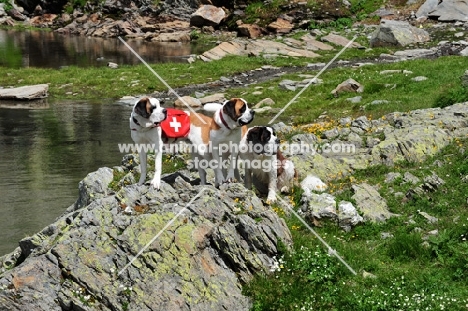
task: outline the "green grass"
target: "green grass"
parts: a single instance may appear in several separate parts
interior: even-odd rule
[[[167,91],[166,87],[143,64],[134,66],[122,66],[117,69],[111,69],[107,67],[83,68],[71,66],[60,69],[26,68],[12,68],[0,67],[0,85],[4,87],[46,83],[49,83],[49,95],[53,98],[66,99],[73,98],[80,99],[119,98],[126,95],[136,95],[147,94],[157,91]],[[211,82],[218,79],[223,75],[227,76],[258,68],[272,62],[260,58],[229,57],[218,62],[207,63],[200,61],[193,65],[187,64],[169,63],[150,65],[158,74],[174,88],[194,84]],[[281,66],[298,63],[298,61],[283,59],[276,63]],[[299,60],[302,64],[306,60]]]
[[[460,86],[460,79],[468,63],[468,58],[453,56],[451,57],[442,57],[435,60],[417,60],[388,64],[372,65],[355,68],[336,68],[325,71],[319,78],[323,80],[323,84],[317,85],[312,85],[284,112],[283,119],[298,124],[313,122],[318,116],[325,112],[330,117],[334,119],[346,116],[353,116],[366,115],[371,118],[378,118],[390,112],[399,111],[405,112],[411,110],[439,106],[443,103],[447,102],[451,104],[468,100],[467,91]],[[241,93],[250,102],[255,103],[267,96],[273,99],[277,105],[273,107],[281,108],[293,98],[299,90],[295,92],[278,88],[279,82],[284,79],[299,81],[303,80],[296,73],[282,76],[263,85],[264,94],[252,95],[254,85],[250,91],[243,89],[230,89],[228,93],[232,95]],[[360,94],[356,93],[343,93],[336,98],[331,95],[331,91],[340,83],[349,78],[352,78],[364,86],[364,92]],[[395,73],[390,75],[379,74],[383,70],[396,70],[411,70],[412,74]],[[357,104],[353,104],[346,99],[360,95],[363,100]],[[411,81],[415,76],[426,76],[427,80],[419,82]],[[385,100],[389,103],[374,105],[370,104],[376,100]],[[303,73],[313,76],[318,72],[315,71],[304,71]]]
[[[281,6],[289,2],[285,0],[273,0],[266,3],[263,1],[253,1],[246,7],[245,12],[246,16],[245,23],[256,23],[261,26],[264,27],[276,20],[281,13]]]
[[[11,3],[9,2],[11,1],[5,0],[0,0],[0,3],[3,3],[4,5],[4,10],[7,11],[11,10],[13,7]]]
[[[468,99],[468,92],[461,85],[460,78],[468,65],[468,57],[449,56],[431,60],[421,59],[396,63],[371,65],[354,68],[330,68],[319,76],[324,82],[319,85],[312,85],[301,94],[298,99],[285,110],[282,116],[283,121],[298,124],[313,122],[318,116],[325,112],[331,119],[346,116],[366,115],[371,118],[377,118],[394,111],[406,111],[437,106],[441,107]],[[116,70],[105,67],[93,68],[68,67],[61,69],[23,68],[17,69],[0,67],[0,85],[4,87],[45,83],[49,83],[49,97],[61,99],[99,99],[104,98],[117,99],[126,95],[137,95],[150,94],[159,91],[167,91],[166,87],[142,65],[135,66],[122,66]],[[227,90],[227,96],[243,97],[253,104],[269,96],[276,103],[273,108],[283,108],[299,91],[288,91],[279,87],[279,82],[284,79],[299,81],[303,80],[298,74],[305,74],[314,77],[319,71],[307,69],[307,63],[328,61],[334,53],[328,53],[317,59],[290,59],[280,57],[274,60],[257,57],[228,57],[219,61],[207,63],[199,61],[193,64],[177,64],[169,63],[152,65],[153,69],[174,88],[195,84],[212,82],[223,76],[229,76],[258,68],[264,65],[285,66],[296,66],[304,69],[294,74],[287,74],[264,83],[253,84],[247,87],[231,88]],[[353,78],[364,86],[364,93],[344,93],[335,98],[330,93],[340,83],[349,78]],[[383,52],[382,48],[371,52],[355,49],[348,49],[339,59],[353,59],[367,57]],[[399,73],[388,75],[379,74],[383,70],[410,70],[412,74]],[[362,102],[353,104],[345,99],[358,95],[362,96]],[[427,80],[419,82],[411,81],[415,76],[426,76]],[[385,100],[389,103],[370,105],[374,100]],[[257,95],[252,94],[259,86],[262,94]]]
[[[135,164],[132,159],[129,163],[128,169],[121,172],[114,170],[113,173],[113,180],[109,183],[108,187],[116,192],[120,190],[122,186],[130,185],[130,180],[123,178],[129,173],[131,173],[136,181],[138,181],[140,177],[140,174],[134,171]],[[186,167],[186,161],[187,159],[182,156],[178,155],[175,156],[167,154],[163,154],[161,170],[163,175],[173,173],[178,171]],[[154,172],[154,153],[150,152],[147,157],[147,173]],[[148,175],[147,178],[148,181]]]
[[[282,214],[293,234],[294,246],[292,252],[280,255],[278,266],[275,272],[258,276],[244,287],[244,293],[253,298],[253,310],[465,310],[468,306],[468,288],[465,283],[468,273],[468,205],[466,198],[466,182],[461,180],[468,175],[467,152],[468,140],[456,140],[437,155],[421,163],[402,163],[392,168],[381,166],[356,172],[353,177],[334,181],[329,186],[330,191],[340,200],[350,200],[351,184],[365,182],[380,186],[379,193],[386,199],[390,211],[401,216],[391,218],[384,223],[365,223],[348,232],[343,231],[333,222],[325,221],[315,229],[359,275],[355,276],[334,257],[330,257],[324,247],[294,216],[288,217]],[[421,197],[409,201],[395,195],[396,191],[405,193],[414,186],[398,178],[391,183],[384,183],[385,175],[389,172],[409,172],[421,179],[435,173],[446,182],[437,191],[426,193]],[[437,218],[439,222],[430,224],[417,211],[424,211]],[[291,199],[298,206],[301,193],[297,193]],[[393,238],[381,239],[381,232],[392,234]],[[363,271],[370,273],[375,277],[363,278]],[[439,230],[437,235],[428,234],[434,230]]]

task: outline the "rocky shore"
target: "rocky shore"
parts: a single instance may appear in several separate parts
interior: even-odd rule
[[[202,310],[213,309],[248,310],[252,302],[241,294],[241,286],[259,272],[268,273],[276,256],[291,246],[291,235],[283,219],[251,191],[246,190],[240,183],[229,184],[217,189],[210,186],[195,186],[195,173],[184,170],[164,176],[161,191],[156,191],[146,186],[135,185],[135,175],[138,171],[137,156],[127,155],[120,166],[100,169],[88,175],[79,185],[80,194],[75,204],[69,207],[64,215],[38,233],[20,241],[18,249],[0,258],[0,306],[6,310],[155,310]],[[402,160],[419,162],[432,155],[452,141],[468,136],[468,103],[461,103],[442,109],[438,108],[392,113],[378,120],[370,120],[365,117],[340,119],[334,126],[319,125],[326,129],[319,136],[308,132],[317,126],[303,128],[304,134],[294,135],[290,142],[305,146],[352,145],[356,148],[352,153],[303,152],[306,149],[284,152],[295,164],[302,180],[308,175],[326,182],[351,175],[354,171],[382,164],[391,166]],[[300,212],[309,220],[331,219],[347,232],[362,221],[381,222],[395,216],[388,209],[377,188],[365,183],[356,183],[353,187],[356,206],[344,201],[339,202],[325,189],[304,189]],[[402,196],[414,197],[436,189],[444,182],[439,176],[428,176],[422,180],[413,180],[415,190]],[[278,131],[285,134],[293,129],[281,123],[274,125]],[[287,212],[289,206],[283,201],[279,207]],[[410,180],[412,174],[403,177]],[[419,211],[430,217],[425,211]]]
[[[290,206],[283,201],[274,209],[240,183],[227,184],[219,188],[196,185],[196,173],[185,170],[163,176],[161,191],[156,191],[147,185],[135,185],[136,175],[139,171],[137,156],[130,154],[124,157],[121,165],[92,172],[79,185],[79,198],[56,221],[39,232],[20,241],[16,251],[0,257],[0,310],[250,310],[253,301],[242,294],[242,286],[259,273],[269,273],[277,257],[292,246],[291,234],[279,210],[287,212]],[[400,161],[421,162],[454,141],[468,137],[468,103],[460,103],[449,107],[390,113],[374,121],[363,116],[316,123],[296,128],[281,123],[274,125],[278,133],[291,136],[290,143],[300,148],[284,150],[284,154],[294,162],[301,181],[313,178],[320,181],[325,187],[312,188],[306,183],[301,184],[304,191],[298,211],[312,224],[326,218],[348,232],[361,222],[384,222],[395,215],[388,208],[377,187],[363,182],[355,182],[352,187],[354,204],[336,199],[327,189],[326,184],[330,181],[352,175],[356,171],[381,165],[393,166]],[[216,32],[222,20],[215,13],[215,22],[193,17],[200,6],[198,2],[164,1],[158,6],[143,1],[131,2],[125,7],[120,2],[106,1],[97,9],[88,4],[88,13],[78,10],[70,13],[56,12],[53,5],[43,2],[32,5],[25,2],[6,9],[4,5],[0,9],[1,23],[11,25],[21,21],[37,26],[51,27],[60,32],[93,36],[123,36],[148,40],[175,41],[188,41],[193,30]],[[426,33],[417,27],[429,17],[452,22],[461,27],[468,28],[463,16],[453,17],[438,7],[434,7],[407,13],[402,18],[393,10],[375,12],[388,19],[377,27],[373,26],[364,32],[376,47],[386,43],[409,49],[393,55],[382,55],[377,61],[397,61],[415,58],[457,54],[467,55],[468,43],[462,38],[444,42],[433,48],[413,49],[427,41]],[[301,27],[300,21],[311,17],[301,13],[303,2],[291,1],[291,12],[296,12],[293,19],[283,18],[267,30],[257,26],[239,23],[233,38],[242,35],[252,38],[271,32],[276,36]],[[315,50],[333,49],[347,44],[350,40],[335,34],[319,34],[334,41],[319,40],[309,35],[270,50],[305,54],[313,59]],[[234,50],[265,56],[269,50],[257,42],[232,40],[202,56],[209,61],[228,54]],[[419,179],[408,173],[402,178],[415,186],[407,193],[398,194],[403,200],[434,191],[444,182],[442,177],[432,174]],[[264,67],[262,75],[258,71],[233,77],[212,85],[251,84],[267,76],[293,70]],[[181,91],[214,92],[209,84],[189,87]],[[302,86],[304,81],[282,81],[280,86],[289,89]],[[435,221],[431,215],[421,209],[420,214],[429,221]],[[231,14],[240,14],[233,5],[225,9]],[[386,177],[389,183],[400,176],[390,174]],[[388,33],[393,33],[394,42],[386,42]],[[122,15],[117,21],[109,16],[118,13]],[[360,66],[366,64],[350,63],[339,65]],[[351,149],[326,151],[344,146]],[[316,70],[324,64],[311,64]]]
[[[251,279],[253,274],[268,271],[274,256],[291,245],[291,237],[283,219],[279,217],[258,198],[239,184],[233,184],[220,191],[212,187],[192,186],[182,174],[167,176],[160,192],[146,186],[128,185],[115,192],[107,187],[113,179],[115,171],[127,171],[134,166],[133,156],[128,156],[122,166],[112,168],[102,168],[88,175],[80,184],[80,195],[76,203],[68,208],[64,215],[35,235],[20,241],[20,247],[13,253],[3,257],[0,282],[0,306],[2,310],[193,310],[249,310],[250,301],[241,294],[241,284]],[[162,229],[172,218],[174,222],[166,230]]]
[[[81,5],[75,2],[34,0],[34,1],[18,0],[0,3],[0,25],[15,26],[29,26],[41,28],[49,28],[59,33],[103,37],[113,37],[117,36],[155,41],[175,41],[180,42],[192,40],[192,34],[201,33],[213,34],[227,38],[236,37],[258,38],[270,35],[279,36],[287,34],[299,29],[308,29],[312,21],[322,24],[341,18],[351,17],[351,4],[347,1],[324,4],[313,8],[304,1],[299,0],[289,1],[281,6],[276,16],[270,16],[271,21],[264,25],[265,21],[258,20],[252,23],[245,23],[249,1],[198,1],[178,0],[153,2],[144,0],[122,1],[87,2]],[[428,21],[451,22],[466,22],[468,7],[463,1],[447,0],[435,2],[428,0],[422,4],[409,1],[405,6],[389,4],[371,13],[368,17],[411,22],[415,27]]]
[[[434,37],[441,41],[436,54],[449,55],[460,53],[464,55],[468,54],[468,40],[453,29],[467,29],[468,8],[462,1],[447,0],[436,3],[430,0],[423,3],[409,3],[402,7],[389,5],[369,14],[368,19],[350,24],[339,31],[332,31],[328,28],[310,28],[312,22],[325,25],[339,18],[356,19],[350,12],[350,4],[345,1],[341,4],[313,8],[304,1],[292,1],[280,6],[281,12],[269,17],[272,21],[265,25],[265,21],[245,22],[250,18],[247,14],[248,2],[244,1],[219,2],[215,1],[162,1],[154,3],[142,0],[134,1],[124,4],[118,1],[107,1],[98,4],[90,2],[83,6],[69,2],[51,3],[39,0],[33,1],[18,0],[9,4],[0,3],[0,25],[28,27],[47,28],[62,34],[98,37],[123,37],[128,39],[164,42],[194,42],[202,35],[208,35],[218,41],[216,47],[199,55],[193,55],[187,59],[190,63],[198,59],[205,61],[218,60],[228,55],[259,56],[266,58],[283,57],[304,57],[312,59],[320,55],[316,52],[338,50],[348,43],[351,37],[364,38],[369,41],[369,47],[425,48],[433,48]],[[355,41],[350,48],[366,49]],[[394,55],[387,55],[391,60]]]

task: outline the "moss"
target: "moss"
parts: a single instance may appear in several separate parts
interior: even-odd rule
[[[120,171],[113,170],[113,180],[109,183],[108,187],[114,191],[116,191],[120,190],[121,186],[120,187],[120,182],[124,176],[128,173],[124,171],[118,172]]]
[[[298,172],[300,176],[304,177],[312,171],[316,176],[325,181],[331,180],[340,177],[348,175],[351,171],[350,167],[345,163],[332,158],[328,158],[320,155],[319,153],[315,155],[310,155],[306,160],[301,157],[293,156],[292,159]]]
[[[181,219],[177,219],[170,227],[157,238],[139,258],[133,262],[133,265],[140,269],[151,268],[146,273],[150,274],[153,281],[161,280],[167,276],[173,278],[175,274],[180,277],[178,289],[180,287],[183,296],[190,304],[208,300],[215,301],[219,299],[223,293],[223,286],[219,283],[215,283],[205,284],[200,276],[192,257],[193,254],[199,251],[195,243],[193,234],[197,227],[192,223],[186,223]],[[127,228],[123,234],[128,236],[129,243],[134,246],[134,250],[138,251],[150,242],[159,232],[175,215],[172,213],[160,214],[142,215],[133,223],[131,227]],[[145,294],[136,288],[133,290],[138,300],[144,299]]]

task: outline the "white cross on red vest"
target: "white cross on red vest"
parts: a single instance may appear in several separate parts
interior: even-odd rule
[[[172,117],[172,121],[169,124],[171,128],[174,128],[174,132],[179,132],[179,128],[183,125],[179,122],[178,122],[176,117]]]

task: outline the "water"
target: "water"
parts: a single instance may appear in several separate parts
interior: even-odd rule
[[[108,102],[54,102],[48,101],[43,109],[10,109],[0,108],[0,209],[2,215],[0,219],[0,255],[11,251],[18,246],[18,241],[41,230],[64,212],[66,208],[75,202],[78,196],[78,182],[89,173],[103,166],[112,167],[120,164],[123,155],[118,151],[118,143],[131,143],[128,123],[131,107]]]
[[[123,155],[119,153],[118,143],[131,143],[128,123],[131,107],[107,101],[55,101],[47,99],[31,108],[29,102],[16,102],[13,110],[11,103],[0,101],[0,213],[0,256],[14,250],[18,245],[18,241],[27,236],[32,235],[51,223],[76,201],[78,194],[78,182],[91,172],[103,166],[113,167],[120,164]],[[21,31],[0,29],[0,66],[12,68],[37,67],[46,68],[59,68],[63,66],[106,66],[109,61],[119,64],[139,64],[140,62],[118,38],[99,38],[63,35],[45,31]],[[209,48],[188,43],[159,43],[128,39],[127,43],[149,63],[172,62],[185,62],[188,55],[201,53]]]
[[[27,103],[10,102],[0,101],[0,213],[0,256],[14,250],[18,245],[18,241],[39,231],[51,223],[78,199],[78,184],[87,174],[105,166],[111,167],[120,165],[123,155],[119,150],[118,144],[132,143],[128,121],[131,111],[131,106],[111,101],[56,101],[47,98],[42,104],[29,109]],[[255,118],[253,124],[262,124],[261,118]]]
[[[27,67],[58,68],[64,66],[77,66],[81,67],[96,66],[106,66],[109,61],[119,64],[139,64],[140,62],[118,38],[101,38],[59,34],[54,32],[46,31],[28,31],[6,30],[0,29],[0,66],[15,68]],[[200,54],[208,49],[208,46],[202,46],[189,43],[167,42],[149,42],[142,40],[129,40],[125,41],[148,63],[173,62],[186,62],[188,57],[192,54]]]

